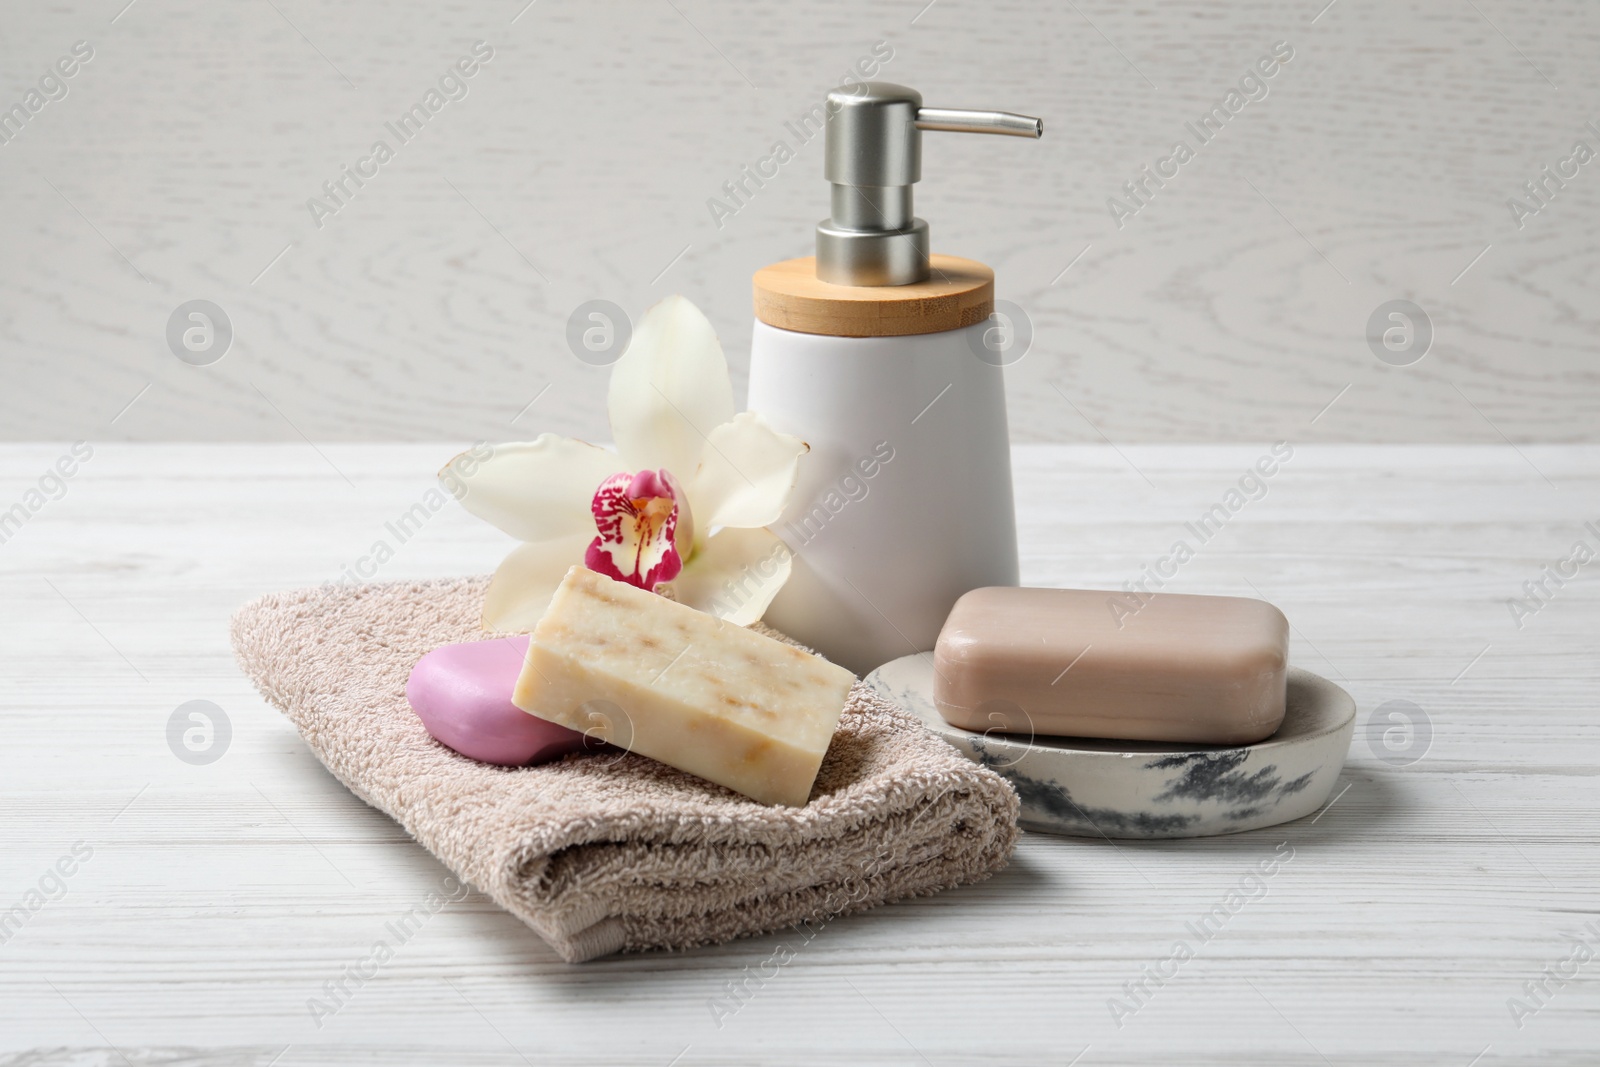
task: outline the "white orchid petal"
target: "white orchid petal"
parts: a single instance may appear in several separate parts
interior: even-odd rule
[[[726,528],[711,537],[698,548],[678,577],[666,587],[678,602],[746,627],[759,619],[789,576],[793,553],[778,537],[766,529]]]
[[[474,468],[456,461],[440,472],[441,481],[459,497],[464,508],[522,541],[540,542],[582,531],[593,537],[594,522],[589,506],[599,484],[623,466],[616,455],[591,444],[547,433],[530,442],[501,443],[492,447],[492,455]],[[457,479],[460,489],[451,486],[447,479]]]
[[[702,530],[720,527],[761,527],[776,522],[782,514],[795,485],[800,457],[810,449],[802,439],[775,431],[752,412],[743,412],[711,431],[699,473],[689,488],[689,496]]]
[[[613,366],[608,393],[608,411],[612,432],[625,470],[666,469],[686,485],[695,478],[708,433],[734,416],[734,401],[725,358],[710,322],[690,301],[676,294],[656,304],[641,319],[623,356]]]
[[[540,542],[520,544],[507,556],[495,573],[486,592],[481,620],[485,630],[520,633],[530,632],[546,611],[556,588],[571,566],[582,565],[585,550],[591,538],[590,532]]]

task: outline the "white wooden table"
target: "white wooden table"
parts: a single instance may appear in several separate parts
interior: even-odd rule
[[[260,593],[333,579],[422,494],[449,446],[141,446],[107,443],[0,548],[0,700],[7,735],[0,784],[0,907],[41,903],[0,939],[0,1064],[647,1064],[1396,1064],[1595,1063],[1600,1053],[1600,959],[1569,965],[1577,932],[1600,945],[1600,726],[1596,726],[1598,595],[1587,568],[1518,629],[1505,602],[1580,539],[1600,547],[1600,449],[1579,447],[1378,447],[1306,444],[1168,588],[1266,596],[1294,622],[1294,660],[1349,687],[1367,717],[1391,699],[1420,706],[1432,735],[1405,767],[1380,761],[1359,728],[1335,803],[1310,820],[1226,839],[1122,844],[1026,835],[1010,868],[985,884],[831,923],[807,943],[783,934],[693,952],[564,965],[529,931],[476,894],[443,909],[319,1028],[307,1006],[447,873],[396,826],[337,784],[235,670],[226,638],[230,611]],[[1266,449],[1255,447],[1028,446],[1016,456],[1026,582],[1117,587],[1154,559]],[[379,579],[453,575],[492,568],[504,539],[451,505],[396,551]],[[1175,940],[1284,841],[1294,857],[1171,977],[1136,999],[1123,988],[1171,957]],[[168,717],[189,700],[215,701],[232,727],[223,757],[205,766],[181,762],[167,744]],[[65,448],[34,444],[0,449],[0,510],[20,500]],[[798,952],[719,1028],[709,1003],[786,942]],[[1569,976],[1535,1000],[1523,987],[1549,966]],[[1507,1000],[1528,1005],[1519,1028]]]

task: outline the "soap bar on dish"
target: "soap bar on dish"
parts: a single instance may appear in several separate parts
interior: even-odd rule
[[[855,678],[844,668],[758,633],[586,569],[574,566],[566,575],[533,633],[512,700],[524,711],[692,773],[768,804],[805,805]]]
[[[969,591],[952,607],[935,648],[935,702],[940,715],[953,726],[975,731],[1206,744],[1247,744],[1265,739],[1278,729],[1286,710],[1288,622],[1280,611],[1263,600],[1159,593],[1136,608],[1125,594],[1103,591],[991,587]]]

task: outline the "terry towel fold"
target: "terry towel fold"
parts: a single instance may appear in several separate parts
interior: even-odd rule
[[[503,768],[464,758],[430,738],[403,692],[412,666],[425,652],[446,643],[488,638],[477,625],[486,578],[304,590],[265,597],[241,609],[233,620],[232,639],[240,664],[268,700],[285,712],[320,760],[358,796],[392,817],[446,865],[527,924],[570,963],[613,953],[714,943],[859,911],[894,900],[981,880],[1005,864],[1017,836],[1018,799],[1001,777],[967,760],[859,682],[854,688],[806,808],[769,807],[649,759],[610,749],[533,767]]]

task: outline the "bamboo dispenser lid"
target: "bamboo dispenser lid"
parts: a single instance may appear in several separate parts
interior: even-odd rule
[[[753,279],[755,316],[762,322],[780,329],[827,336],[874,337],[919,335],[961,328],[988,319],[993,311],[993,271],[987,266],[971,259],[935,254],[930,257],[931,275],[927,281],[895,286],[840,286],[817,279],[815,257],[803,257],[772,264],[756,272]]]

